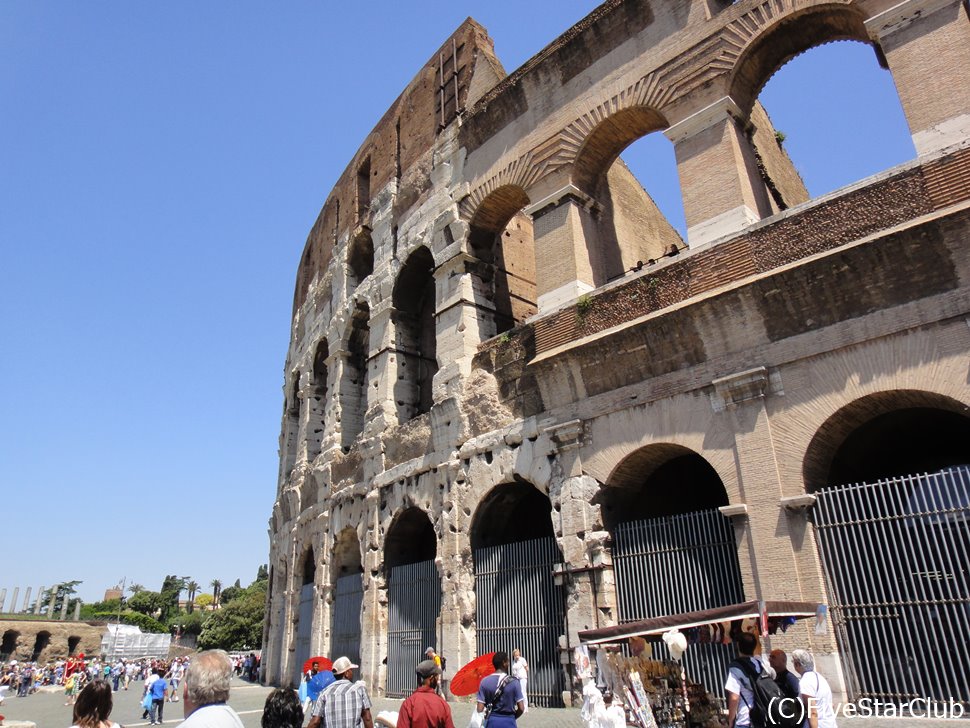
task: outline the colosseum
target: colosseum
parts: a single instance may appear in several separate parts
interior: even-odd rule
[[[772,648],[809,647],[841,698],[927,696],[970,701],[970,574],[970,20],[965,0],[608,0],[518,69],[507,75],[484,28],[469,18],[437,49],[362,144],[328,197],[305,245],[297,276],[285,377],[278,491],[269,524],[271,578],[263,648],[267,681],[291,682],[309,655],[351,655],[375,694],[398,697],[412,690],[413,668],[429,644],[448,657],[447,673],[485,650],[521,648],[531,664],[530,696],[535,705],[560,706],[576,692],[571,652],[587,630],[757,600],[784,600],[826,605],[828,626],[807,620],[769,638]],[[913,160],[811,199],[757,99],[766,81],[793,56],[836,39],[866,43],[895,86],[916,152]],[[618,157],[628,145],[654,131],[665,135],[675,152],[687,229],[682,239]],[[718,694],[732,646],[697,643],[685,655],[688,672]]]

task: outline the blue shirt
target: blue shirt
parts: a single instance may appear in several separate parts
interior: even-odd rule
[[[150,690],[153,700],[163,700],[165,697],[167,686],[166,680],[162,678],[159,678],[151,683]]]
[[[514,715],[515,704],[524,700],[520,682],[514,678],[510,678],[504,689],[498,702],[493,711],[501,714]],[[494,673],[482,679],[477,696],[477,701],[484,704],[488,708],[493,700],[500,681],[507,676],[503,673]]]

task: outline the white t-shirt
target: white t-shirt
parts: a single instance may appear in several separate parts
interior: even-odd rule
[[[524,658],[520,656],[520,657],[514,659],[511,665],[511,672],[512,676],[521,681],[527,679],[528,676],[527,671],[528,664]]]
[[[814,706],[817,712],[819,728],[838,728],[833,707],[833,698],[830,686],[826,679],[815,671],[807,671],[801,675],[799,683],[799,692],[814,700]]]
[[[213,704],[197,708],[189,717],[179,724],[178,728],[244,728],[240,718],[232,708],[224,704]]]
[[[754,697],[748,677],[737,667],[731,667],[729,671],[724,687],[726,691],[739,695],[739,699],[736,716],[735,725],[739,728],[750,726],[749,707],[754,705]],[[763,669],[762,663],[754,657],[748,657],[759,674]]]

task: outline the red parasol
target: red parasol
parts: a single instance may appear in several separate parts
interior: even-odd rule
[[[448,686],[451,693],[457,696],[467,696],[478,692],[481,679],[495,672],[492,659],[496,652],[490,652],[474,659],[459,669]]]
[[[331,670],[333,665],[332,661],[328,657],[319,656],[310,658],[303,664],[303,675],[310,671],[313,662],[317,662],[318,664],[319,671]]]

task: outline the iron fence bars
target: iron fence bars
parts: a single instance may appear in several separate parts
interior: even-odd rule
[[[733,525],[717,509],[672,516],[655,518],[619,524],[614,533],[614,564],[619,620],[623,623],[661,616],[714,608],[744,602],[744,595]],[[683,661],[687,675],[723,702],[723,681],[735,652],[733,646],[720,644],[695,644],[685,651]],[[669,659],[669,654],[663,640],[650,640],[653,651],[658,658]]]
[[[358,573],[339,577],[336,581],[332,622],[331,645],[330,653],[333,659],[346,655],[354,664],[360,664],[361,619],[363,600],[363,575]]]
[[[960,466],[929,474],[896,477],[879,481],[820,490],[813,516],[828,587],[832,617],[846,669],[850,697],[905,702],[920,697],[946,702],[952,699],[970,706],[970,466]]]
[[[313,613],[313,594],[314,586],[312,582],[301,586],[298,613],[298,620],[295,647],[295,663],[292,669],[293,685],[299,685],[303,675],[302,668],[304,663],[310,656]]]
[[[478,655],[501,650],[510,653],[518,647],[529,664],[527,692],[529,704],[542,707],[563,707],[562,693],[565,688],[565,680],[559,653],[559,636],[565,633],[563,587],[556,585],[553,570],[562,557],[555,539],[550,537],[475,550],[476,633]]]
[[[441,604],[441,590],[440,577],[433,560],[430,560],[391,568],[388,586],[388,602],[389,616],[387,678],[386,694],[390,697],[404,697],[411,694],[416,686],[415,667],[424,657],[425,648],[437,645],[436,626]]]

